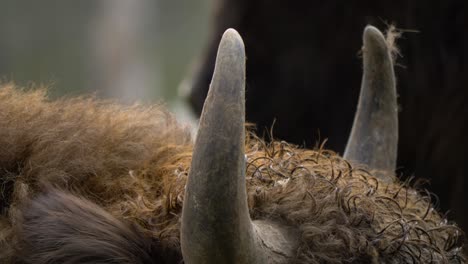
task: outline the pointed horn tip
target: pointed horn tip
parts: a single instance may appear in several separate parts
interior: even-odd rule
[[[238,32],[234,29],[232,28],[228,28],[223,34],[223,39],[226,35],[226,37],[228,36],[239,37],[240,39],[240,36]]]
[[[232,28],[228,28],[223,34],[222,39],[230,39],[242,42],[242,39],[240,35],[236,30]]]
[[[225,31],[219,44],[213,76],[208,94],[223,93],[225,98],[228,98],[225,93],[231,94],[232,93],[237,94],[238,92],[241,96],[245,88],[244,84],[245,80],[245,63],[246,61],[244,43],[239,33],[231,28]],[[231,95],[230,99],[235,99]]]
[[[245,54],[244,49],[245,49],[243,40],[239,33],[234,29],[230,28],[224,32],[219,46],[220,50],[228,50],[231,52],[235,52],[239,56],[245,56]]]
[[[373,50],[376,48],[379,50],[386,50],[388,49],[387,42],[385,38],[385,37],[380,30],[373,26],[369,25],[365,28],[363,35],[363,37],[364,47]]]

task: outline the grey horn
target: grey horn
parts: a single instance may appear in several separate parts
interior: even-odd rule
[[[363,50],[363,65],[364,70],[359,101],[351,133],[344,154],[344,158],[366,165],[373,169],[383,172],[393,172],[396,167],[398,131],[397,103],[395,81],[391,52],[383,35],[378,29],[372,26],[367,26],[364,31],[363,38],[364,45]]]
[[[181,245],[184,263],[287,263],[287,256],[291,256],[295,244],[290,236],[291,231],[268,222],[251,220],[247,202],[245,175],[245,55],[243,40],[235,30],[229,28],[224,34],[219,46],[214,73],[208,94],[204,104],[194,149],[190,171],[186,187],[182,217],[181,234]]]

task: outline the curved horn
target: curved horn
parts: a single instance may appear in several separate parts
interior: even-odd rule
[[[186,187],[182,215],[181,238],[181,247],[185,263],[289,263],[297,244],[293,237],[297,235],[289,229],[267,221],[251,221],[247,201],[245,174],[245,89],[245,56],[243,40],[235,30],[229,28],[223,35],[218,51],[214,73],[208,94],[203,108],[193,154],[191,167]]]
[[[395,81],[392,58],[386,41],[382,33],[376,28],[372,26],[367,26],[364,31],[363,38],[364,45],[363,50],[363,57],[364,71],[359,101],[350,137],[348,141],[344,155],[346,159],[368,165],[370,168],[382,171],[394,171],[396,167],[398,132],[398,126],[397,105]]]
[[[193,154],[191,168],[186,188],[182,217],[181,236],[181,245],[185,263],[262,263],[255,252],[254,230],[250,219],[247,202],[245,179],[245,164],[244,147],[245,133],[244,129],[245,107],[245,55],[243,41],[235,30],[229,29],[224,34],[219,46],[214,73],[208,94],[203,108]]]

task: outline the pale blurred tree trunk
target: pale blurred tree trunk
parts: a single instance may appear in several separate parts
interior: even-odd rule
[[[157,66],[148,64],[152,61],[148,54],[152,54],[147,44],[154,41],[157,29],[155,19],[157,8],[155,1],[147,0],[103,0],[99,3],[94,22],[90,23],[91,45],[93,54],[92,77],[90,86],[98,89],[103,96],[118,98],[125,102],[148,99],[162,92],[152,91],[157,87],[159,82]]]

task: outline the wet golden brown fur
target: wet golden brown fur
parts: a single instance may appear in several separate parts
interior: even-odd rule
[[[24,92],[11,85],[5,85],[0,90],[0,174],[2,200],[0,204],[0,259],[7,263],[64,263],[65,259],[81,263],[172,263],[180,262],[179,228],[184,189],[191,159],[192,143],[189,130],[177,123],[162,107],[125,107],[88,98],[48,101],[44,91]],[[366,168],[354,167],[334,153],[320,148],[313,150],[301,149],[283,142],[265,143],[251,134],[247,140],[247,185],[252,219],[276,219],[300,231],[300,246],[297,251],[297,263],[358,263],[465,262],[461,250],[464,235],[457,226],[447,222],[435,209],[429,196],[421,193],[396,179],[390,184],[379,182]],[[99,246],[81,248],[82,243]]]

